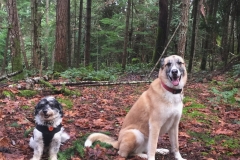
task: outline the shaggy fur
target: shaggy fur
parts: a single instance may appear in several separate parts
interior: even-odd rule
[[[35,110],[35,118],[36,126],[34,130],[33,131],[33,137],[30,138],[30,142],[29,143],[30,147],[34,149],[34,154],[31,160],[40,160],[42,155],[44,151],[49,150],[49,152],[50,160],[57,160],[57,154],[59,150],[61,143],[64,142],[70,138],[70,137],[64,130],[61,123],[62,121],[63,113],[61,104],[53,97],[48,96],[40,100],[40,102],[36,105]]]

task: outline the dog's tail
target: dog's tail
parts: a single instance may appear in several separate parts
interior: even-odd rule
[[[98,141],[99,141],[109,144],[113,146],[113,148],[117,149],[119,148],[118,141],[113,139],[113,138],[109,136],[102,133],[94,133],[90,135],[85,142],[85,147],[89,147],[91,146],[93,142]]]

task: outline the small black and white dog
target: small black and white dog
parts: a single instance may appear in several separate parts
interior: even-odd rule
[[[63,113],[61,104],[54,98],[54,97],[51,96],[41,99],[40,102],[36,105],[35,110],[35,118],[36,126],[34,130],[33,131],[33,137],[30,138],[30,142],[29,143],[30,147],[34,149],[34,154],[32,159],[30,160],[40,160],[43,153],[45,151],[49,149],[49,152],[50,160],[57,160],[57,154],[59,150],[61,143],[64,142],[70,138],[70,136],[65,132],[63,127],[61,123],[62,121]]]

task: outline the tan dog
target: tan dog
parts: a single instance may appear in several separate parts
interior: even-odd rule
[[[187,80],[187,74],[185,66],[184,61],[181,57],[176,55],[173,55],[162,59],[158,78],[152,82],[148,90],[143,93],[135,103],[126,116],[124,120],[122,128],[119,134],[118,141],[104,134],[100,133],[94,133],[89,136],[85,142],[85,146],[87,147],[91,146],[93,142],[98,140],[107,143],[111,144],[114,148],[119,149],[119,156],[126,157],[131,154],[136,155],[149,160],[155,160],[155,153],[157,152],[163,154],[169,153],[169,150],[165,149],[157,149],[158,136],[168,132],[169,136],[173,154],[177,160],[184,160],[179,152],[178,133],[178,129],[179,123],[182,113],[183,104],[182,101],[183,97],[182,90]]]

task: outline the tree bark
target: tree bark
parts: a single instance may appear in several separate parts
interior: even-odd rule
[[[63,0],[59,0],[57,1],[56,22],[56,37],[55,52],[55,56],[54,71],[61,72],[66,70],[68,66],[67,63],[67,57],[68,37],[68,27],[67,29],[68,21],[68,1]]]
[[[67,30],[68,34],[67,32],[68,37],[67,46],[68,44],[67,48],[68,62],[68,66],[70,67],[72,66],[71,57],[71,51],[72,53],[71,48],[72,50],[71,46],[75,44],[73,43],[72,42],[71,27],[71,23],[70,8],[70,0],[67,0],[68,5],[66,6],[68,6],[67,11],[67,17],[68,15],[67,22],[67,28],[68,32]]]
[[[164,49],[167,38],[167,31],[168,13],[168,0],[159,0],[159,12],[158,23],[157,34],[156,45],[155,50],[153,54],[153,61],[155,64],[158,60],[160,56]]]
[[[128,39],[128,35],[129,25],[130,14],[131,0],[128,0],[127,3],[127,7],[126,18],[125,29],[124,44],[123,52],[122,57],[122,70],[125,70],[126,67],[127,55]]]
[[[91,34],[90,36],[91,28],[91,4],[92,0],[87,0],[87,11],[86,30],[85,45],[85,49],[84,64],[85,66],[89,66],[90,64],[90,38]]]
[[[40,35],[39,33],[40,21],[41,21],[39,16],[38,13],[38,0],[33,0],[32,3],[32,12],[33,12],[32,14],[33,18],[32,16],[33,32],[33,65],[36,70],[39,70],[40,69],[41,57],[41,52],[40,48],[39,35]]]
[[[8,22],[10,27],[9,34],[10,43],[10,47],[12,58],[12,72],[15,72],[23,69],[22,59],[21,55],[20,38],[19,33],[18,16],[17,9],[16,0],[7,0],[7,6],[8,18]],[[23,79],[23,73],[19,74],[15,77],[16,80],[21,79]]]
[[[4,57],[1,71],[1,75],[3,75],[5,72],[5,68],[7,65],[7,54],[9,45],[8,41],[9,43],[9,38],[10,28],[8,28],[6,40],[6,42],[5,40],[6,44],[4,52]]]
[[[189,9],[190,1],[188,0],[183,0],[182,3],[181,20],[181,24],[179,34],[178,49],[177,54],[184,58],[185,51],[186,45],[186,41],[188,25],[188,19]]]
[[[80,0],[79,14],[79,18],[78,33],[78,40],[76,48],[75,57],[74,55],[75,59],[74,57],[75,62],[75,66],[78,68],[80,64],[81,60],[81,47],[82,31],[82,21],[83,5],[83,0]]]
[[[198,8],[199,0],[194,0],[193,5],[193,25],[192,30],[191,45],[190,56],[189,58],[188,71],[190,73],[192,69],[192,66],[195,53],[196,35],[197,34],[196,30],[197,24],[196,26],[198,17],[197,14],[198,16],[198,10],[199,12]]]

